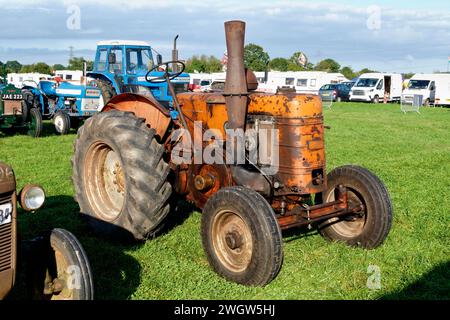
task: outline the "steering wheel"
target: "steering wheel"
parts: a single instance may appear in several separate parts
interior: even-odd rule
[[[150,83],[162,83],[168,81],[166,80],[171,80],[177,77],[184,72],[185,68],[185,64],[183,62],[179,61],[168,61],[155,66],[148,71],[145,77],[146,81]],[[150,73],[155,70],[161,67],[161,66],[165,66],[164,74],[161,76],[154,78],[149,78]],[[174,73],[169,72],[169,65],[172,64],[178,64],[182,66],[181,71]]]

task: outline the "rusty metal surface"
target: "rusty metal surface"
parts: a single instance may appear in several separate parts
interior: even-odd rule
[[[188,184],[187,189],[189,190],[189,194],[187,195],[187,199],[195,203],[197,207],[202,208],[206,202],[208,198],[218,191],[220,189],[224,187],[231,186],[233,183],[230,170],[228,166],[224,165],[191,165],[188,175]],[[209,176],[213,182],[212,186],[203,190],[198,190],[196,187],[195,178],[199,175],[204,177]]]
[[[345,215],[354,214],[364,211],[364,205],[361,203],[353,203],[348,201],[348,190],[341,185],[336,188],[336,200],[312,206],[303,205],[305,206],[298,205],[284,215],[278,216],[278,222],[282,230],[285,230],[294,227],[304,226],[316,222],[323,221],[328,219]]]
[[[247,84],[243,58],[244,50],[245,22],[240,21],[229,21],[225,23],[225,33],[226,39],[228,60],[224,93],[228,115],[228,127],[234,129],[240,128],[243,129],[245,128],[246,115],[248,99]]]
[[[275,122],[275,129],[279,129],[279,157],[280,161],[277,179],[282,183],[283,187],[276,190],[275,195],[308,194],[322,192],[326,185],[325,165],[324,132],[321,99],[314,95],[291,94],[283,94],[275,95],[255,92],[249,95],[250,100],[248,108],[248,116],[271,116]],[[227,109],[223,98],[217,93],[186,93],[178,95],[183,113],[186,117],[189,131],[194,132],[194,121],[201,121],[204,130],[214,128],[225,138],[225,131],[224,126],[228,119]]]
[[[105,106],[101,112],[106,112],[112,110],[117,110],[134,113],[136,117],[145,119],[145,123],[156,130],[157,135],[163,138],[171,121],[170,114],[167,109],[159,103],[156,99],[135,94],[129,93],[123,93],[112,98]]]

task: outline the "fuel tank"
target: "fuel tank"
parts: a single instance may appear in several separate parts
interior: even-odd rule
[[[273,195],[302,195],[322,192],[326,186],[324,139],[324,131],[321,99],[317,96],[291,93],[270,94],[266,93],[254,92],[249,95],[249,100],[246,118],[246,130],[254,127],[257,120],[264,124],[265,128],[276,129],[277,137],[274,141],[268,140],[263,148],[271,150],[272,154],[277,150],[278,158],[278,166],[274,174],[269,177],[272,181],[273,189]],[[203,129],[215,129],[225,138],[228,120],[225,100],[221,92],[212,93],[184,93],[177,96],[180,102],[182,111],[186,118],[191,136],[193,136],[194,121],[201,121]]]

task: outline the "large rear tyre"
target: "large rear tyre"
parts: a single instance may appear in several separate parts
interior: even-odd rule
[[[61,229],[53,229],[50,233],[33,241],[27,265],[27,279],[30,298],[38,300],[92,300],[94,296],[94,289],[92,271],[86,254],[83,248],[75,236],[67,230]]]
[[[342,185],[347,188],[348,194],[348,198],[352,205],[362,205],[364,209],[360,212],[355,214],[339,218],[332,218],[321,224],[320,229],[321,234],[327,239],[333,241],[340,241],[352,246],[358,246],[369,249],[377,247],[383,243],[390,230],[392,222],[392,206],[388,191],[380,179],[368,170],[359,166],[347,165],[335,169],[330,172],[328,176],[328,185],[327,189],[323,194],[324,201],[330,202],[335,200],[335,189],[338,185]]]
[[[172,189],[167,179],[169,167],[163,158],[164,147],[155,140],[155,129],[148,128],[143,119],[139,119],[132,114],[114,110],[97,114],[85,121],[84,125],[78,130],[78,135],[74,145],[75,151],[72,160],[73,173],[72,178],[75,188],[75,197],[80,207],[81,213],[85,214],[94,230],[102,234],[112,236],[119,236],[120,231],[127,230],[136,240],[144,240],[154,235],[157,231],[169,212],[170,208],[168,202]]]
[[[95,85],[101,90],[104,103],[105,106],[109,100],[117,94],[114,88],[110,82],[101,79],[98,79],[94,80]]]
[[[29,121],[27,134],[32,137],[38,137],[42,134],[43,128],[43,122],[42,117],[40,111],[36,108],[31,108],[30,111],[30,121]]]
[[[220,190],[207,201],[202,214],[201,231],[203,246],[209,263],[218,274],[231,281],[246,285],[263,286],[267,284],[275,278],[281,267],[283,259],[282,240],[281,232],[272,208],[262,196],[253,190],[242,187],[228,187]]]

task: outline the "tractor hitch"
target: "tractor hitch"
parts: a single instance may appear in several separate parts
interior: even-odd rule
[[[347,188],[341,185],[339,185],[335,190],[335,201],[327,202],[321,204],[310,206],[305,204],[302,206],[297,206],[285,214],[278,217],[277,219],[281,229],[284,230],[295,227],[310,225],[313,223],[349,214],[356,214],[365,210],[363,203],[352,204],[348,200]]]

